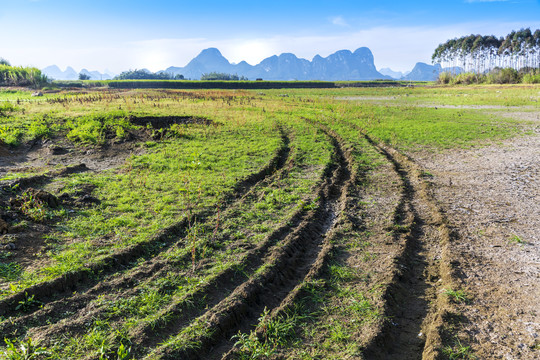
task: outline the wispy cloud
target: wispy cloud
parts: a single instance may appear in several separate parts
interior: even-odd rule
[[[350,27],[350,26],[346,20],[341,16],[336,16],[330,18],[331,23],[337,26],[346,27]]]

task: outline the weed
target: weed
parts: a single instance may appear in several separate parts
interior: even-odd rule
[[[523,245],[527,244],[524,240],[517,235],[515,234],[514,234],[510,236],[508,240],[511,243],[516,244]]]
[[[276,354],[276,349],[268,342],[262,342],[253,331],[249,335],[244,333],[239,332],[237,335],[233,336],[232,340],[236,339],[234,346],[239,348],[239,353],[238,358],[241,360],[252,360],[266,358],[270,357]]]
[[[18,345],[10,340],[6,338],[4,340],[6,344],[6,349],[4,353],[5,358],[11,360],[34,360],[48,358],[52,354],[44,347],[40,347],[35,344],[30,337],[25,341],[21,341]]]
[[[16,305],[15,310],[19,310],[23,312],[27,312],[33,308],[37,306],[42,306],[43,304],[42,302],[36,299],[35,300],[35,295],[28,296],[28,295],[25,291],[25,299],[19,301],[17,307]]]
[[[29,192],[24,192],[15,199],[21,212],[35,221],[42,222],[53,217],[53,214],[45,203],[33,194]]]
[[[444,289],[442,293],[450,297],[454,302],[459,303],[469,303],[470,299],[468,295],[465,291],[461,290]]]
[[[463,345],[459,339],[456,339],[454,346],[447,346],[442,349],[444,355],[446,355],[450,360],[458,359],[475,360],[476,356],[472,352],[470,346]]]
[[[433,174],[425,170],[422,170],[420,176],[426,178],[433,178],[434,176]]]

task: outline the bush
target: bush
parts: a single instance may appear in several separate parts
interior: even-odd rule
[[[441,84],[461,85],[476,84],[480,84],[484,83],[491,84],[515,84],[519,83],[534,84],[540,83],[540,69],[528,68],[523,68],[518,71],[512,68],[495,68],[486,74],[482,74],[470,72],[457,74],[457,75],[446,72],[440,73],[436,83]]]
[[[30,67],[16,67],[8,65],[8,63],[4,61],[3,63],[0,63],[0,86],[27,86],[40,87],[48,83],[49,80],[39,69]]]
[[[450,84],[453,78],[453,75],[449,72],[443,72],[441,73],[440,73],[437,79],[437,83],[443,85]]]
[[[528,73],[524,74],[522,78],[522,82],[528,84],[539,84],[540,82],[540,69],[533,69]]]
[[[114,80],[182,80],[184,79],[183,75],[178,75],[174,76],[171,74],[163,72],[159,73],[153,73],[143,69],[140,70],[136,69],[134,70],[126,71],[115,77]]]
[[[487,76],[487,83],[494,84],[514,84],[520,82],[520,77],[518,71],[512,68],[503,68],[505,69],[496,68],[490,72]]]
[[[480,83],[484,81],[485,76],[481,74],[471,73],[461,73],[457,75],[456,75],[453,80],[452,84],[461,84],[466,85],[476,83]]]

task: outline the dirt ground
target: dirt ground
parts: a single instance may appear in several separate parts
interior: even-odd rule
[[[479,359],[540,359],[540,112],[509,113],[505,115],[532,121],[531,128],[535,135],[516,138],[486,147],[476,149],[449,151],[440,154],[418,155],[414,158],[421,166],[433,175],[432,181],[435,189],[435,195],[457,235],[452,244],[454,260],[470,302],[460,308],[466,318],[459,333],[471,347]]]

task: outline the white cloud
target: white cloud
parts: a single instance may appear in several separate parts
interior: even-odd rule
[[[369,47],[374,54],[376,68],[389,67],[396,71],[410,71],[417,61],[430,63],[433,50],[441,43],[449,39],[475,33],[503,36],[512,30],[524,27],[540,28],[540,21],[532,23],[468,23],[437,27],[376,27],[353,31],[349,29],[335,35],[318,35],[308,36],[278,35],[266,37],[250,37],[215,40],[200,38],[157,39],[140,41],[124,42],[113,41],[97,43],[56,41],[46,41],[29,37],[26,42],[10,41],[8,36],[3,44],[1,56],[18,65],[33,65],[41,68],[53,64],[62,67],[71,66],[78,70],[82,68],[102,71],[107,68],[115,72],[137,68],[147,68],[153,71],[162,70],[170,66],[184,66],[203,49],[210,47],[217,47],[229,61],[237,63],[244,60],[253,65],[271,55],[289,52],[310,60],[317,54],[325,57],[338,50],[347,49],[353,51],[360,47]]]
[[[336,16],[331,18],[330,19],[331,23],[338,26],[343,27],[348,27],[350,26],[345,19],[341,16]]]

